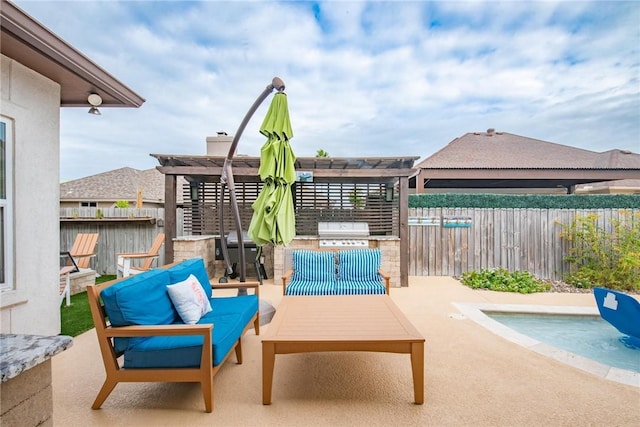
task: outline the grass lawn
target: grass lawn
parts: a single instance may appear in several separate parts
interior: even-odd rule
[[[74,337],[94,327],[86,291],[78,294],[71,296],[71,305],[67,306],[63,303],[61,306],[61,335],[66,335]],[[100,283],[115,279],[116,275],[103,275],[96,279],[96,283]]]

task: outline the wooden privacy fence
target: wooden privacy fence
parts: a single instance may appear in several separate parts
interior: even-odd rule
[[[528,271],[539,278],[561,280],[570,267],[563,259],[567,255],[568,243],[560,238],[561,224],[568,224],[578,215],[583,216],[593,213],[599,216],[598,225],[606,230],[611,231],[612,220],[628,218],[624,212],[637,214],[640,210],[606,209],[581,210],[576,209],[454,208],[409,208],[409,275],[422,276],[458,276],[467,271],[502,267],[510,271]]]
[[[60,251],[69,251],[78,233],[99,233],[96,257],[90,263],[91,267],[99,274],[116,274],[117,253],[129,253],[146,252],[150,249],[157,234],[164,232],[164,208],[118,208],[100,209],[88,208],[60,208]],[[182,209],[178,209],[177,216],[177,235],[182,236],[183,222]],[[164,265],[164,250],[161,249],[157,265]]]
[[[501,267],[511,271],[526,270],[538,277],[559,280],[569,271],[569,265],[563,261],[568,249],[567,242],[560,238],[561,224],[568,224],[578,215],[584,216],[593,213],[599,216],[599,226],[609,230],[613,219],[625,219],[624,211],[637,214],[640,210],[604,209],[585,210],[563,209],[409,208],[409,275],[422,276],[458,276],[467,271]],[[70,250],[77,233],[100,233],[97,255],[90,265],[100,274],[116,274],[116,252],[147,252],[158,233],[164,232],[164,208],[120,208],[102,209],[99,216],[96,208],[60,208],[60,251]],[[182,209],[177,209],[177,236],[184,235],[184,217]],[[161,249],[158,263],[164,265],[164,251]]]

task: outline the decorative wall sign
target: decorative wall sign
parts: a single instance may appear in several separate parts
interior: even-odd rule
[[[442,225],[446,228],[463,227],[467,228],[472,226],[472,217],[466,216],[445,216],[442,221]]]
[[[313,171],[296,171],[296,181],[301,182],[313,182]]]
[[[441,222],[440,217],[434,216],[428,217],[408,217],[408,226],[440,226]]]

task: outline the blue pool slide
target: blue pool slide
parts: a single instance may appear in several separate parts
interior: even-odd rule
[[[622,333],[631,337],[635,343],[640,343],[640,302],[631,296],[621,292],[603,288],[595,287],[593,290],[598,309],[602,318],[608,322]]]

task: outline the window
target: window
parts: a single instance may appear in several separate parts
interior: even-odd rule
[[[97,203],[95,202],[80,202],[80,206],[83,207],[97,207]]]
[[[12,196],[13,182],[13,166],[12,157],[13,147],[12,122],[4,117],[0,117],[0,290],[10,290],[14,288],[13,281],[13,200]]]

